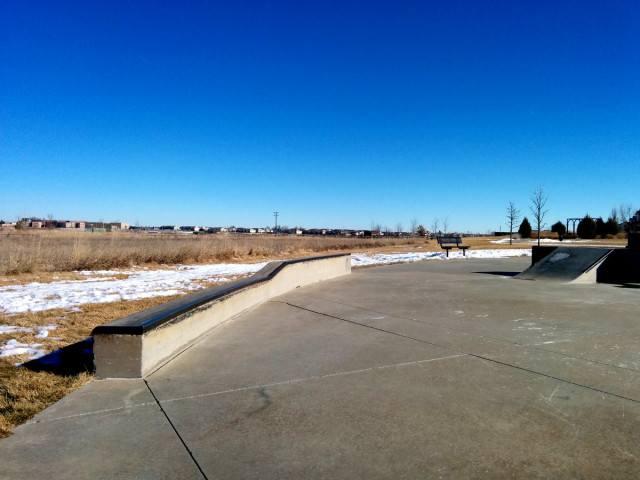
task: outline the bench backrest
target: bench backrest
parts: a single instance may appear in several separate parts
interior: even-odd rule
[[[453,236],[438,236],[437,239],[439,244],[454,244],[459,245],[462,241],[461,237]]]

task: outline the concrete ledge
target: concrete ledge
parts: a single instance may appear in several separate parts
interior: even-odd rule
[[[151,373],[194,343],[200,336],[239,313],[298,287],[351,273],[350,254],[338,254],[333,255],[270,263],[250,278],[203,290],[95,328],[93,332],[96,375],[101,378],[141,378]]]

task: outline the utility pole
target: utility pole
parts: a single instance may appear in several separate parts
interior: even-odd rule
[[[275,222],[275,226],[274,231],[277,231],[278,225],[278,218],[279,212],[275,211],[277,212],[274,212]]]

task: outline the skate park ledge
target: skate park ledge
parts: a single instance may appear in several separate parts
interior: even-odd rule
[[[95,374],[99,378],[143,378],[191,346],[199,337],[238,314],[293,289],[313,283],[349,274],[351,270],[350,254],[337,254],[286,261],[271,262],[249,278],[210,288],[185,296],[97,327],[93,330]]]

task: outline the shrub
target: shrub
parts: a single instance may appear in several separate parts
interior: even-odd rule
[[[579,238],[586,239],[593,239],[596,234],[596,222],[587,214],[579,223],[577,229],[577,234]]]
[[[551,227],[551,231],[558,234],[558,236],[564,236],[566,233],[566,228],[564,224],[560,221],[558,221]]]
[[[527,218],[525,217],[522,222],[519,228],[518,233],[520,234],[521,238],[530,238],[532,233],[532,228]]]
[[[606,225],[602,218],[603,217],[598,217],[595,222],[596,227],[595,234],[603,238],[606,236]]]
[[[609,235],[613,236],[617,235],[620,231],[620,228],[618,222],[614,219],[610,217],[609,218],[605,225],[605,231],[607,236]]]

